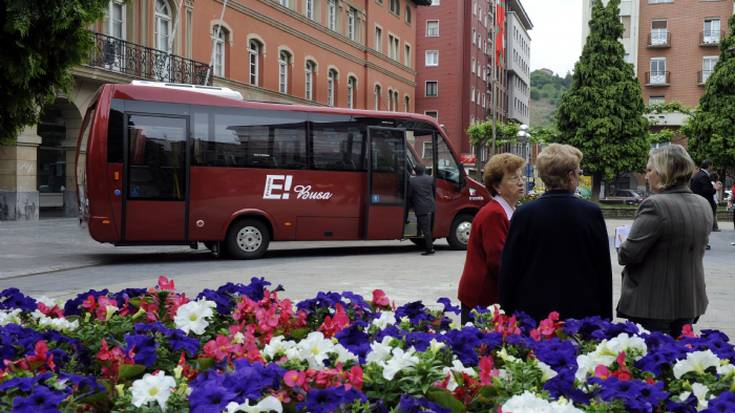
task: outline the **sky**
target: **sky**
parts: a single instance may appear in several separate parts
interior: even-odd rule
[[[572,70],[581,53],[582,11],[582,0],[521,0],[524,7],[533,25],[533,29],[529,33],[531,37],[531,59],[530,66],[532,71],[541,68],[547,68],[562,76]]]

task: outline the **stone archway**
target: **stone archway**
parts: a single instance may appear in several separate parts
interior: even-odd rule
[[[77,216],[77,209],[75,174],[75,164],[76,141],[82,122],[81,114],[76,105],[65,97],[58,97],[55,101],[42,109],[40,119],[36,129],[38,135],[41,139],[37,154],[37,189],[39,193],[39,218],[58,216]]]

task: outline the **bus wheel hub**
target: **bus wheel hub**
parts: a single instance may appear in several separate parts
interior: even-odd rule
[[[258,229],[254,227],[250,226],[246,226],[239,231],[237,235],[237,242],[239,247],[244,251],[251,252],[257,250],[261,246],[262,242],[262,235]]]

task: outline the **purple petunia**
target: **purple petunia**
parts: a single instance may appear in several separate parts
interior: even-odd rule
[[[595,379],[589,380],[601,385],[598,394],[601,399],[606,401],[621,400],[623,401],[628,412],[637,413],[648,413],[654,411],[657,406],[667,399],[669,394],[663,390],[664,382],[658,382],[654,384],[649,384],[639,380],[628,380],[624,381],[613,377],[605,380]]]
[[[80,307],[82,304],[90,295],[97,299],[101,296],[106,296],[110,293],[108,289],[104,289],[99,291],[92,289],[90,290],[79,294],[73,299],[67,301],[64,306],[64,312],[65,316],[77,315],[81,315],[81,311]]]
[[[157,350],[159,346],[154,337],[138,334],[128,334],[124,337],[127,344],[125,351],[134,353],[134,359],[136,364],[144,365],[147,367],[151,367],[157,362]]]
[[[20,309],[29,312],[33,312],[37,307],[36,300],[21,293],[19,289],[15,288],[8,288],[0,291],[0,310],[7,310]]]
[[[423,397],[420,398],[409,395],[402,395],[399,404],[399,412],[404,413],[450,413],[451,411]]]
[[[53,391],[45,386],[36,386],[28,396],[22,397],[23,396],[16,397],[13,401],[13,413],[47,413],[58,412],[58,406],[63,400],[67,398],[67,395],[63,393]]]
[[[364,363],[366,355],[370,350],[370,338],[368,334],[363,331],[365,323],[363,322],[356,322],[336,334],[336,337],[340,344],[346,348],[352,353],[357,355],[361,363]]]
[[[731,391],[725,391],[715,398],[709,401],[708,408],[702,411],[702,413],[712,413],[731,412],[735,412],[735,393]]]
[[[348,405],[357,400],[363,401],[367,400],[366,396],[360,392],[354,389],[346,390],[343,385],[338,387],[323,389],[313,389],[307,393],[305,402],[301,403],[299,407],[311,413],[331,413],[337,411],[340,407]]]

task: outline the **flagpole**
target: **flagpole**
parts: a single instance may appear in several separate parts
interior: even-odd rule
[[[217,30],[212,40],[212,50],[210,58],[210,62],[204,84],[207,85],[209,80],[209,78],[213,68],[215,56],[215,51],[216,53],[215,46],[216,42],[219,38],[221,32],[224,14],[227,6],[228,0],[224,0],[219,20],[219,24],[217,26]]]

